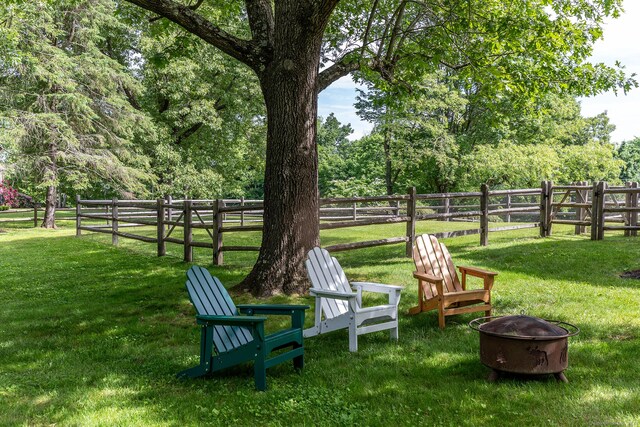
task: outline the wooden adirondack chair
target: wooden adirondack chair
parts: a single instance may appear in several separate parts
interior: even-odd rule
[[[353,352],[357,351],[357,336],[375,331],[390,330],[390,338],[398,340],[398,305],[400,300],[401,286],[386,285],[366,282],[354,282],[350,285],[337,259],[330,256],[326,250],[316,247],[310,251],[305,262],[308,274],[312,284],[310,294],[316,297],[315,314],[315,326],[304,330],[304,336],[309,337],[341,329],[348,328],[349,332],[349,350]],[[384,293],[388,295],[388,304],[370,307],[362,307],[362,291]]]
[[[186,285],[190,299],[197,312],[196,319],[201,328],[200,362],[198,366],[180,372],[177,377],[199,377],[248,361],[254,361],[254,376],[256,390],[266,390],[266,369],[292,359],[294,367],[301,370],[304,364],[303,328],[305,311],[310,306],[300,305],[241,305],[235,306],[224,286],[204,268],[194,265],[188,272]],[[276,314],[292,316],[292,327],[270,335],[265,335],[264,328],[265,317],[258,317],[253,314],[262,315]],[[292,348],[273,357],[268,358],[270,352],[287,347]],[[239,313],[248,314],[240,317]]]
[[[445,245],[438,242],[435,236],[425,234],[416,238],[413,251],[413,258],[417,270],[413,275],[418,281],[418,293],[419,305],[409,310],[409,314],[417,314],[423,311],[437,309],[440,329],[445,328],[445,316],[478,311],[484,311],[486,316],[491,316],[491,291],[495,277],[498,273],[471,267],[458,267],[462,275],[462,282],[460,282],[450,255]],[[484,289],[470,290],[466,289],[467,275],[483,278]]]

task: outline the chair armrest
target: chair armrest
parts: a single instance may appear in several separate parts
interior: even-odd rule
[[[436,284],[441,283],[445,280],[444,279],[440,277],[441,278],[425,273],[417,272],[413,272],[413,277],[417,279],[427,281],[427,282]]]
[[[241,304],[236,306],[241,313],[251,315],[255,314],[274,315],[289,315],[299,311],[305,311],[311,307],[307,305],[297,305],[275,304]]]
[[[401,286],[383,284],[368,282],[352,282],[351,285],[355,287],[366,291],[384,293],[388,293],[391,291],[400,291],[405,288]]]
[[[489,271],[478,268],[473,267],[459,266],[458,269],[463,273],[469,274],[469,275],[482,278],[485,277],[489,277],[498,275],[498,273],[496,272]]]
[[[202,315],[196,315],[197,323],[203,325],[211,326],[216,325],[241,326],[246,326],[250,327],[259,324],[263,323],[268,319],[264,317],[246,316]]]
[[[327,298],[344,300],[348,300],[355,299],[358,295],[355,293],[347,293],[335,291],[316,289],[313,288],[309,291],[311,295]]]

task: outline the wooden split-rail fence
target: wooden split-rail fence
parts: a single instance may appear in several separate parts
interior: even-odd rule
[[[333,252],[392,244],[405,243],[406,256],[411,256],[412,246],[416,236],[416,223],[420,221],[473,221],[480,225],[476,228],[432,233],[439,238],[479,234],[481,245],[488,245],[490,232],[539,227],[541,236],[550,236],[553,224],[574,224],[576,234],[586,233],[586,227],[591,227],[591,239],[602,239],[606,230],[624,230],[626,236],[637,236],[640,189],[636,183],[629,183],[622,187],[609,187],[603,181],[591,184],[584,182],[567,185],[555,185],[549,181],[544,181],[540,188],[500,190],[491,190],[483,184],[479,192],[417,194],[413,187],[405,195],[320,199],[320,230],[398,223],[406,223],[406,233],[402,236],[325,246]],[[118,245],[119,237],[157,244],[157,256],[165,256],[167,243],[183,245],[183,259],[189,262],[193,261],[193,247],[212,249],[213,264],[222,265],[224,252],[243,251],[260,251],[260,246],[225,245],[223,237],[226,233],[262,232],[262,200],[228,199],[204,200],[175,200],[170,197],[156,200],[84,200],[78,197],[76,201],[76,236],[86,231],[110,234],[114,245]],[[497,221],[502,221],[502,225],[489,227]],[[203,230],[207,232],[194,234],[194,230]]]

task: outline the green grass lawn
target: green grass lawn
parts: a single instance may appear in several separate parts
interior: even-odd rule
[[[122,239],[120,247],[110,246],[110,236],[91,234],[75,239],[72,222],[62,222],[59,230],[34,229],[12,224],[0,224],[7,231],[0,235],[0,425],[366,425],[577,425],[640,425],[640,281],[618,278],[620,271],[640,268],[640,240],[611,234],[596,243],[561,228],[549,239],[536,238],[536,229],[490,234],[490,247],[478,247],[479,235],[446,240],[456,262],[499,271],[493,295],[495,314],[526,314],[576,323],[583,331],[569,343],[569,384],[557,383],[551,376],[532,380],[510,377],[492,385],[485,380],[489,370],[479,363],[477,334],[466,325],[476,314],[448,317],[445,331],[438,330],[435,311],[410,317],[404,313],[417,302],[416,284],[411,275],[413,262],[403,256],[403,244],[340,253],[336,254],[351,280],[365,280],[404,285],[401,308],[399,343],[390,342],[386,331],[359,337],[359,353],[349,353],[346,330],[306,340],[306,368],[300,375],[288,363],[268,370],[268,392],[255,392],[251,365],[243,365],[208,379],[179,381],[174,374],[198,363],[199,334],[184,285],[187,264],[180,261],[182,247],[168,244],[169,257],[156,258],[154,245]],[[210,250],[196,248],[195,259],[230,287],[241,280],[252,264],[256,253],[226,253],[224,266],[212,267]],[[321,234],[324,245],[403,235],[403,224],[335,230]],[[258,234],[228,236],[229,244],[255,244]],[[419,223],[419,232],[452,229],[451,223]],[[314,303],[311,298],[279,296],[264,302]],[[282,319],[270,319],[268,329],[283,326]],[[236,303],[254,301],[249,295],[235,296]],[[307,311],[307,326],[313,323],[313,310]],[[478,226],[456,223],[457,228]]]

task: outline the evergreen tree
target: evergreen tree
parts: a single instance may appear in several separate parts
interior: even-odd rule
[[[143,135],[153,135],[153,130],[146,116],[133,108],[125,95],[139,91],[139,86],[122,65],[108,55],[107,34],[123,30],[115,15],[115,4],[109,0],[62,0],[54,2],[35,2],[17,1],[0,4],[2,23],[0,48],[3,53],[0,65],[0,116],[3,124],[0,135],[0,145],[8,148],[10,160],[15,162],[18,177],[28,177],[46,192],[45,213],[43,227],[55,227],[55,210],[58,186],[65,183],[77,190],[87,189],[97,181],[126,196],[140,195],[145,192],[145,182],[153,178],[147,173],[148,159],[135,147],[135,141]]]

